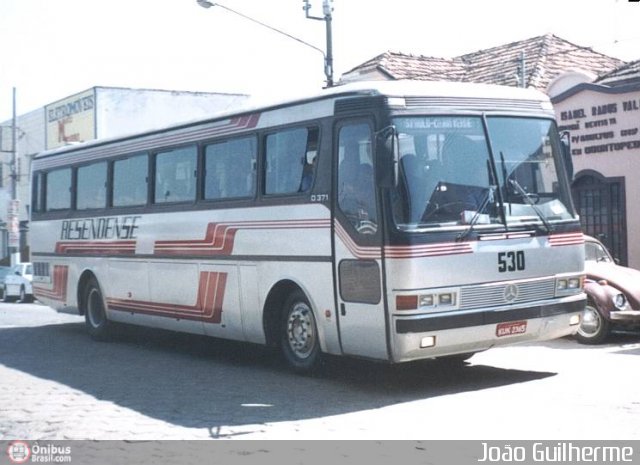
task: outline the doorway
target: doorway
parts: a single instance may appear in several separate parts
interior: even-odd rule
[[[597,238],[607,247],[614,257],[620,260],[620,264],[626,266],[628,262],[627,251],[626,210],[625,177],[619,177],[607,178],[597,172],[589,170],[578,173],[572,185],[572,192],[583,230],[587,234]]]

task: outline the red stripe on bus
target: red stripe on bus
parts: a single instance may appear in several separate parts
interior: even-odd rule
[[[196,303],[192,305],[181,305],[147,301],[111,298],[107,298],[107,306],[112,310],[191,320],[203,321],[217,324],[221,323],[227,277],[227,273],[215,272],[200,272],[199,285]]]
[[[107,155],[115,155],[148,150],[161,145],[169,145],[192,142],[200,139],[231,134],[244,130],[255,128],[259,122],[260,113],[250,115],[236,116],[219,122],[214,125],[185,132],[171,133],[160,136],[155,139],[144,138],[138,141],[126,141],[119,146],[95,147],[90,147],[72,156],[66,160],[54,157],[34,160],[34,169],[46,169],[64,164],[99,159]]]
[[[299,220],[265,221],[227,223],[208,223],[203,239],[169,240],[156,241],[154,247],[154,254],[177,255],[194,254],[210,256],[227,255],[232,255],[234,247],[236,232],[243,230],[251,230],[308,229],[329,228],[329,220],[319,219],[315,220]]]
[[[68,266],[56,265],[53,268],[52,288],[48,289],[38,285],[33,285],[34,292],[38,297],[42,297],[57,301],[66,302],[67,296],[68,270]]]
[[[388,258],[414,258],[453,255],[473,253],[473,248],[471,243],[463,243],[459,244],[451,243],[440,243],[428,245],[403,247],[399,246],[390,246],[385,248],[385,256]]]
[[[584,235],[581,233],[568,233],[566,234],[555,234],[549,236],[549,244],[551,247],[573,245],[583,245],[585,241],[584,240]]]
[[[84,255],[95,254],[112,254],[125,255],[134,254],[136,247],[136,241],[70,241],[66,242],[56,242],[55,252],[59,254],[80,254]]]

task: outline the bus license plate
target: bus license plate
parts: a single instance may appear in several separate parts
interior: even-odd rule
[[[496,326],[496,336],[499,337],[510,336],[522,334],[526,333],[527,327],[527,321],[518,321],[514,322],[501,323]]]

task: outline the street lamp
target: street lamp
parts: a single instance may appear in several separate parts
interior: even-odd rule
[[[321,53],[324,58],[324,70],[326,78],[327,87],[331,87],[334,85],[333,74],[332,34],[331,24],[332,16],[331,17],[332,8],[330,4],[332,0],[323,0],[323,8],[324,18],[309,16],[309,11],[310,7],[309,0],[303,0],[306,5],[302,7],[308,19],[321,20],[325,21],[326,25],[327,45],[327,51],[326,53],[321,49],[305,41],[283,31],[248,16],[221,4],[217,2],[211,2],[207,0],[197,0],[198,5],[206,9],[216,6],[222,8],[234,14],[287,37],[311,48]]]

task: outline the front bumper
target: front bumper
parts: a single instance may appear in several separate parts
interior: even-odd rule
[[[548,340],[575,334],[578,328],[579,317],[584,309],[586,302],[585,294],[576,295],[551,302],[534,302],[524,307],[499,307],[486,309],[425,315],[401,316],[394,316],[393,353],[394,361],[406,361],[438,357],[460,353],[477,352],[497,346],[530,341]],[[505,336],[499,334],[498,327],[509,322],[526,322],[526,331],[518,332]],[[424,338],[433,338],[435,345],[428,347],[421,347]]]
[[[610,311],[610,319],[615,322],[626,323],[634,322],[636,323],[640,323],[640,311],[636,310],[622,310],[618,311]]]

